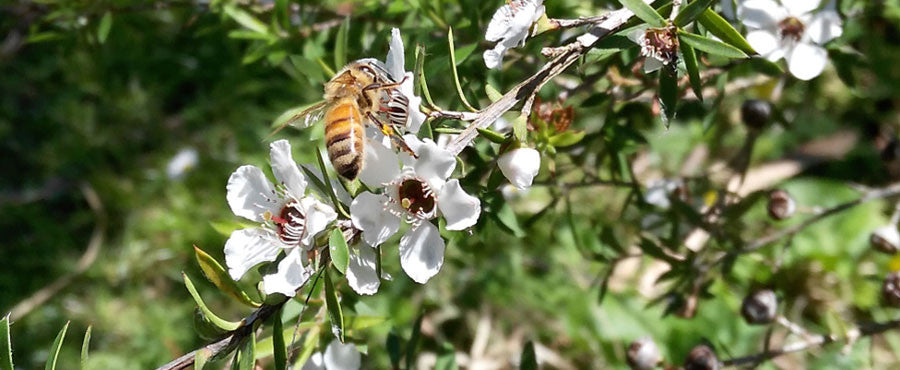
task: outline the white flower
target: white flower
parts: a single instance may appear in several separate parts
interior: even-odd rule
[[[390,45],[385,64],[388,71],[394,80],[399,81],[403,81],[399,89],[402,94],[408,99],[408,120],[406,126],[407,131],[415,134],[418,132],[426,117],[420,108],[421,104],[421,98],[414,95],[414,78],[413,73],[405,70],[404,45],[398,29],[394,27],[391,32],[391,38]]]
[[[410,278],[419,283],[425,283],[440,270],[443,262],[444,242],[437,227],[429,221],[440,214],[445,218],[447,230],[462,230],[472,226],[476,223],[480,214],[480,201],[463,190],[457,179],[447,180],[457,164],[454,155],[427,139],[421,141],[411,134],[403,137],[419,158],[405,157],[402,169],[398,169],[399,159],[395,154],[392,162],[386,156],[385,161],[395,164],[393,170],[386,169],[394,177],[386,186],[384,194],[362,193],[357,196],[350,208],[353,225],[362,231],[362,239],[373,247],[381,244],[398,231],[402,219],[411,224],[411,229],[400,239],[401,266]]]
[[[817,76],[823,71],[827,61],[827,51],[821,46],[842,34],[842,22],[832,3],[823,10],[811,13],[820,6],[820,0],[786,0],[781,3],[771,0],[747,0],[738,6],[738,16],[748,28],[747,41],[756,51],[771,61],[776,61],[783,58],[787,60],[789,71],[798,79],[809,80]]]
[[[361,363],[361,355],[353,343],[345,343],[343,344],[338,341],[332,341],[326,348],[324,355],[320,352],[313,353],[303,366],[301,370],[359,370]]]
[[[645,57],[644,68],[644,73],[651,73],[671,63],[676,63],[679,59],[679,44],[675,27],[652,28],[645,24],[637,27],[626,36],[641,47],[641,55]]]
[[[519,189],[524,189],[531,186],[533,179],[537,174],[540,168],[540,154],[537,150],[530,148],[517,148],[503,154],[498,160],[498,165],[502,173],[510,182],[513,185]]]
[[[168,161],[166,168],[166,174],[169,179],[179,179],[190,170],[195,167],[198,161],[198,154],[196,150],[192,148],[186,148],[181,150]]]
[[[506,50],[524,45],[533,24],[544,14],[545,8],[542,4],[544,0],[509,0],[507,4],[499,8],[494,14],[488,26],[485,36],[486,40],[492,42],[497,42],[494,49],[485,51],[483,55],[486,66],[491,69],[499,69]]]
[[[258,167],[247,165],[240,167],[230,176],[227,186],[227,201],[234,214],[262,224],[258,227],[241,229],[233,232],[225,245],[225,258],[231,277],[237,280],[257,264],[274,261],[282,250],[286,250],[286,256],[278,265],[278,272],[264,277],[264,289],[267,294],[278,293],[293,297],[296,289],[303,285],[311,273],[305,265],[306,249],[311,245],[316,234],[324,230],[337,216],[336,212],[329,206],[310,196],[306,196],[307,184],[306,178],[292,158],[290,144],[284,139],[271,144],[270,158],[272,170],[278,182],[277,186],[272,184]]]
[[[657,179],[648,183],[646,192],[644,194],[644,201],[649,204],[656,206],[662,209],[666,209],[670,208],[671,204],[670,196],[680,188],[684,186],[684,183],[680,180]]]

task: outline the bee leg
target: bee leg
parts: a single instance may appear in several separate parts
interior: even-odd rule
[[[363,90],[365,92],[372,90],[380,90],[385,89],[396,88],[402,85],[406,81],[407,77],[406,75],[402,80],[398,82],[385,84],[383,83],[376,83],[370,84],[364,87]]]
[[[395,145],[415,158],[418,158],[418,156],[408,145],[405,141],[398,133],[393,127],[380,121],[375,115],[370,112],[366,112],[370,122],[374,122],[382,133],[390,138]]]

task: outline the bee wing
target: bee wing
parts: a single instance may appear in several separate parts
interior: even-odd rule
[[[306,128],[322,119],[328,104],[327,101],[321,101],[298,112],[296,111],[301,108],[295,108],[283,113],[273,124],[279,126],[268,136],[270,137],[290,125]]]

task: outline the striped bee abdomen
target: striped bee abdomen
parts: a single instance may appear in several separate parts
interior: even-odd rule
[[[349,98],[344,98],[339,100],[326,112],[325,119],[326,124],[325,131],[326,146],[332,165],[341,176],[349,180],[355,179],[363,167],[364,149],[364,129],[359,107],[355,99]]]

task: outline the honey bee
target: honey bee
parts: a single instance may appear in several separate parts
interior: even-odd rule
[[[402,149],[414,155],[398,134],[398,128],[405,125],[408,117],[408,99],[400,92],[399,87],[403,81],[395,81],[390,75],[383,63],[375,59],[366,58],[354,61],[343,68],[330,80],[324,84],[324,100],[291,117],[286,123],[274,131],[273,135],[286,126],[302,120],[304,127],[320,120],[324,115],[325,127],[325,142],[330,161],[340,176],[352,181],[358,176],[364,166],[365,124],[371,124],[388,136]]]

